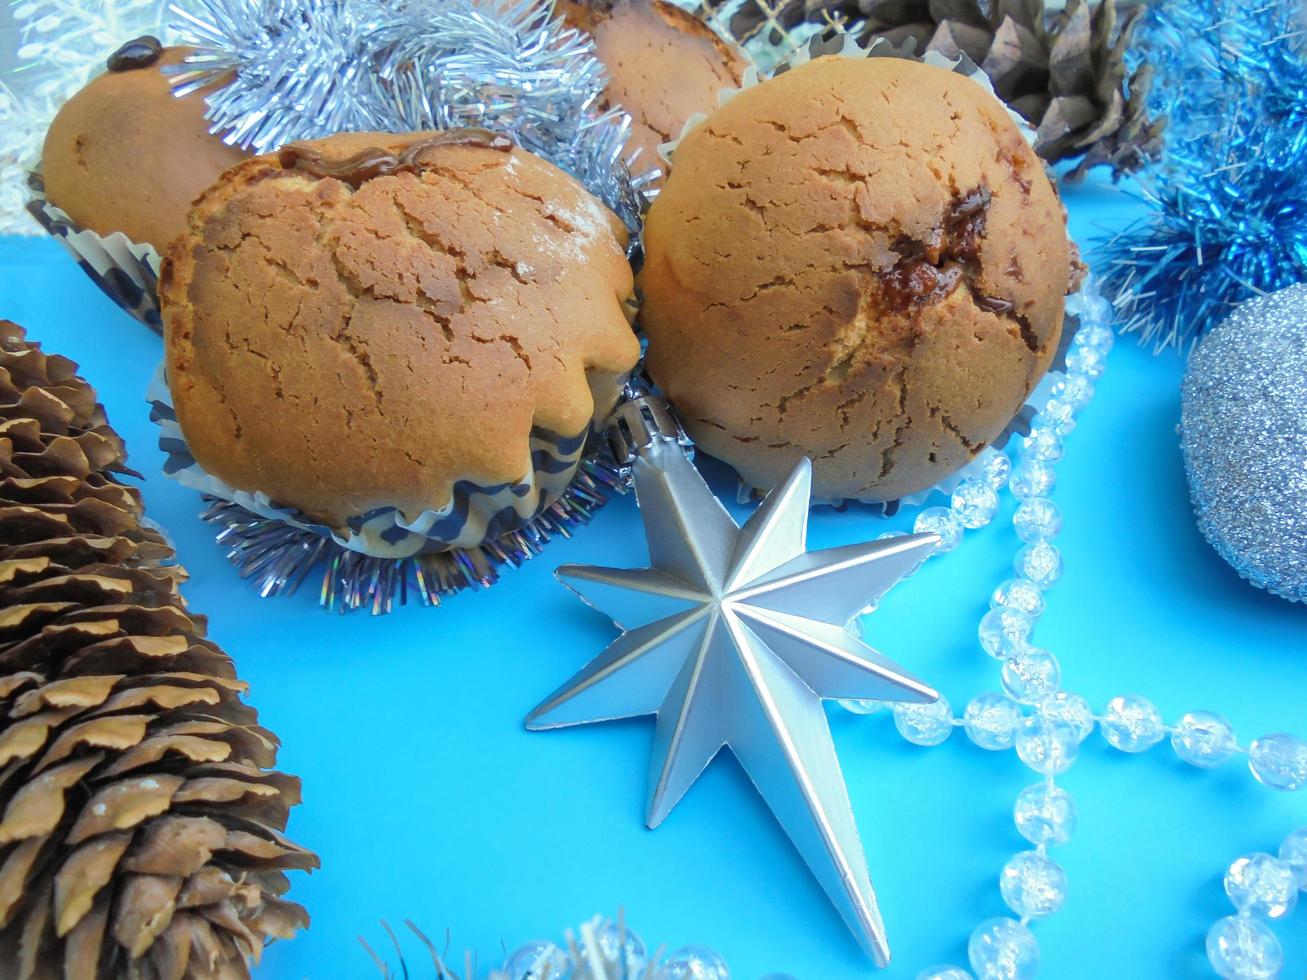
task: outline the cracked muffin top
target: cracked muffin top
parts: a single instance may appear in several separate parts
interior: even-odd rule
[[[174,237],[183,232],[192,202],[222,171],[248,158],[248,153],[209,133],[203,89],[181,98],[174,96],[162,68],[180,63],[195,49],[169,46],[150,59],[110,59],[111,70],[91,80],[60,109],[47,132],[42,153],[42,169],[48,200],[65,211],[77,225],[105,236],[120,231],[134,242],[151,244],[161,255]]]
[[[966,463],[1001,432],[1049,365],[1058,346],[1071,263],[1064,212],[1041,164],[999,102],[968,77],[905,59],[822,57],[741,92],[687,134],[675,149],[672,173],[648,214],[640,284],[650,372],[677,406],[691,436],[708,452],[730,463],[756,488],[772,487],[805,454],[813,460],[814,492],[818,497],[891,500],[930,486]]]
[[[591,34],[598,58],[608,70],[609,80],[605,93],[608,105],[618,105],[632,116],[632,129],[626,152],[640,149],[636,171],[666,166],[659,155],[659,145],[675,140],[692,114],[710,112],[718,105],[717,96],[721,90],[740,86],[746,64],[744,56],[692,13],[665,0],[558,0],[556,9],[570,25]]]
[[[333,526],[381,507],[396,506],[408,517],[447,505],[460,479],[488,487],[523,481],[532,472],[532,431],[573,440],[610,404],[597,405],[592,390],[611,394],[639,355],[626,313],[633,282],[621,222],[577,182],[549,163],[483,130],[444,133],[340,135],[284,148],[233,168],[196,203],[187,233],[172,245],[159,281],[169,386],[189,449],[203,468],[238,490],[257,491]]]

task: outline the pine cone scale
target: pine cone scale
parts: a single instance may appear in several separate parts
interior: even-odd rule
[[[67,858],[54,877],[54,909],[56,918],[55,933],[57,937],[65,937],[89,911],[97,895],[110,881],[121,857],[131,843],[132,836],[129,832],[104,835],[78,848]]]
[[[14,911],[22,900],[35,864],[45,841],[40,837],[31,837],[21,842],[9,851],[0,870],[0,929],[8,925]]]

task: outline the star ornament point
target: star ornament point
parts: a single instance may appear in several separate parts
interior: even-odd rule
[[[850,634],[846,625],[934,551],[940,539],[935,534],[918,534],[812,552],[805,550],[812,466],[804,459],[783,484],[772,491],[742,527],[737,526],[674,442],[658,441],[634,462],[634,479],[650,551],[651,567],[634,569],[563,565],[556,576],[586,602],[609,615],[622,632],[605,650],[536,707],[526,718],[527,729],[540,730],[653,714],[656,718],[646,818],[649,827],[658,827],[723,746],[731,749],[865,949],[880,966],[888,963],[889,949],[821,700],[848,699],[930,703],[938,692]]]

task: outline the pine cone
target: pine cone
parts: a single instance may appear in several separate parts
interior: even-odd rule
[[[1135,169],[1159,153],[1163,121],[1148,116],[1146,103],[1153,72],[1146,64],[1129,74],[1124,56],[1144,7],[1134,3],[1118,26],[1116,0],[1069,0],[1061,12],[1047,13],[1042,0],[993,0],[985,11],[978,0],[777,0],[746,0],[729,19],[730,31],[741,43],[768,30],[770,43],[777,44],[803,22],[849,31],[865,44],[882,37],[896,44],[912,40],[918,53],[933,49],[951,58],[965,53],[985,71],[999,96],[1037,130],[1036,151],[1048,162],[1083,156],[1072,177],[1097,164],[1110,164],[1116,176]],[[702,11],[710,15],[721,5],[717,0],[705,0]]]
[[[290,807],[299,802],[299,780],[271,770],[279,743],[239,698],[245,689],[227,655],[204,637],[204,620],[188,613],[176,587],[183,575],[163,537],[144,523],[139,495],[114,477],[126,471],[124,448],[72,361],[43,354],[16,325],[0,320],[0,807],[0,971],[5,977],[246,978],[267,940],[288,937],[308,923],[303,908],[280,898],[289,885],[284,870],[316,868],[318,858],[282,836]]]

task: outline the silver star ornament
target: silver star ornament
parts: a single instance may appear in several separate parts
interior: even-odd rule
[[[622,632],[609,647],[534,709],[526,720],[527,729],[538,730],[656,714],[647,814],[648,827],[657,828],[722,747],[729,746],[862,946],[881,967],[889,962],[888,944],[822,701],[828,698],[930,703],[938,693],[851,635],[846,625],[931,554],[940,540],[934,534],[918,534],[813,552],[805,551],[812,468],[805,459],[740,528],[733,521],[674,440],[656,434],[634,454],[633,474],[652,567],[633,569],[563,565],[556,575],[585,601],[609,615]]]

